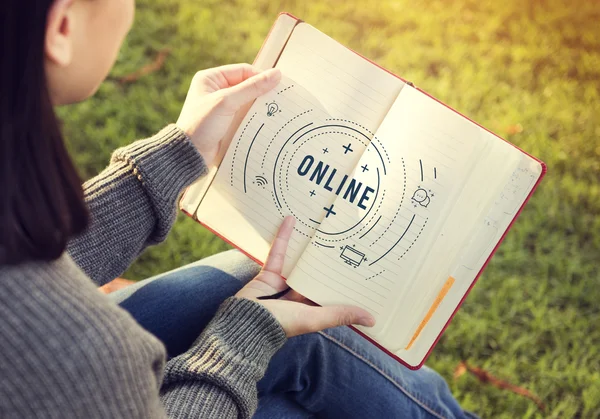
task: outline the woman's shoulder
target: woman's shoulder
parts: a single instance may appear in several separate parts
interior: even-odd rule
[[[44,322],[51,322],[72,321],[76,323],[84,320],[86,312],[94,311],[105,308],[112,312],[110,302],[103,298],[97,290],[93,283],[74,262],[66,252],[57,259],[50,261],[33,261],[16,265],[0,267],[0,301],[4,307],[10,307],[13,312],[23,315],[29,313],[33,315],[43,315],[38,320]]]
[[[161,381],[165,355],[164,347],[160,341],[140,327],[130,315],[98,291],[92,282],[66,254],[56,261],[33,263],[10,267],[0,267],[0,370],[2,374],[0,393],[13,395],[9,404],[15,417],[23,417],[24,412],[38,412],[40,417],[50,412],[63,412],[65,417],[81,417],[86,412],[101,412],[114,404],[114,412],[137,411],[149,413],[145,417],[155,417],[160,410],[156,388]],[[115,394],[132,394],[130,398],[111,402]]]
[[[41,345],[47,351],[62,356],[69,355],[74,356],[83,349],[114,355],[118,350],[121,357],[135,356],[138,351],[149,351],[153,359],[164,358],[164,347],[154,336],[146,332],[129,314],[98,291],[95,285],[79,268],[65,252],[59,259],[49,262],[32,262],[15,266],[0,267],[0,340],[5,342],[6,346],[0,349],[3,354],[10,352],[17,353],[21,351],[29,352]]]

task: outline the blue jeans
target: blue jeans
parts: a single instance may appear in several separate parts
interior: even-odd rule
[[[321,332],[291,338],[272,359],[264,377],[258,384],[259,404],[255,418],[307,418],[312,417],[355,418],[471,418],[476,416],[462,410],[451,394],[445,381],[434,371],[426,367],[416,371],[409,370],[388,356],[347,327],[340,327]],[[110,295],[145,328],[163,341],[171,358],[187,350],[214,315],[222,301],[236,292],[259,272],[260,267],[238,251],[231,250],[140,282]]]

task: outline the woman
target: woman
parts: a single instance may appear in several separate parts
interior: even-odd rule
[[[165,239],[176,214],[176,200],[183,188],[205,173],[237,109],[276,86],[281,75],[275,70],[260,73],[249,65],[232,65],[204,71],[195,76],[178,121],[151,138],[138,141],[113,153],[109,167],[82,187],[65,149],[53,106],[81,101],[93,94],[110,69],[133,18],[133,0],[4,0],[0,7],[3,38],[0,105],[0,179],[3,190],[0,207],[0,417],[86,418],[229,417],[306,417],[313,415],[343,417],[465,417],[443,380],[431,370],[408,371],[345,328],[324,329],[347,324],[373,325],[373,317],[357,307],[314,307],[302,303],[302,296],[291,293],[282,299],[262,299],[285,289],[280,273],[294,219],[285,219],[263,269],[236,252],[227,252],[136,285],[107,299],[95,288],[121,274],[145,247]],[[166,362],[165,345],[171,358]]]

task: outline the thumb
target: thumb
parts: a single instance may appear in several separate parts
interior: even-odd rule
[[[355,324],[370,327],[375,326],[375,318],[368,312],[361,308],[353,306],[341,306],[315,307],[311,307],[312,312],[310,318],[313,319],[310,326],[312,332],[334,327]]]
[[[249,78],[242,82],[229,88],[223,89],[223,93],[225,100],[227,106],[236,110],[238,109],[247,103],[266,93],[275,87],[281,79],[281,71],[278,69],[270,69]]]

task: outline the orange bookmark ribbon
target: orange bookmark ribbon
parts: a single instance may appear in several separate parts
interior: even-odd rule
[[[426,315],[415,332],[405,349],[406,350],[410,349],[422,331],[428,323],[436,311],[443,300],[454,283],[456,278],[449,276],[447,280],[435,299]]]

